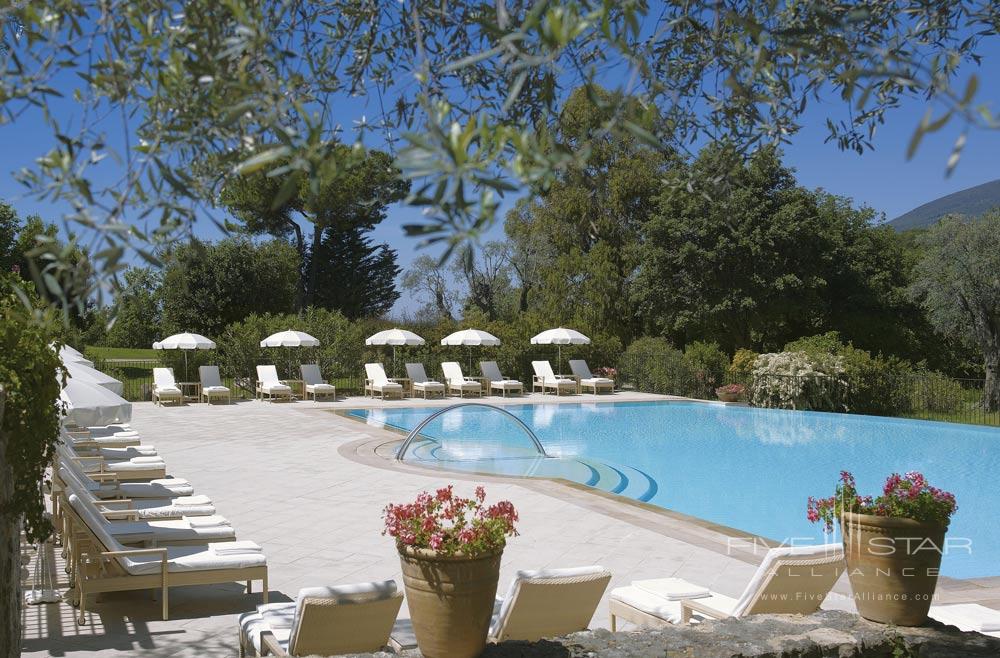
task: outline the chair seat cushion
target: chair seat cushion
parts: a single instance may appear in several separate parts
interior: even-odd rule
[[[442,383],[434,381],[425,381],[421,382],[412,382],[415,389],[422,390],[444,390],[445,386]]]
[[[331,392],[335,391],[335,386],[330,384],[322,383],[316,384],[307,384],[305,389],[309,392]]]
[[[293,602],[272,603],[257,606],[257,610],[242,614],[238,622],[244,646],[252,646],[258,654],[262,651],[260,637],[263,632],[272,632],[281,647],[287,652],[297,603]]]
[[[154,392],[160,395],[181,395],[181,391],[178,387],[174,386],[160,386],[154,385]]]
[[[157,456],[157,452],[153,446],[130,446],[132,447],[110,448],[98,448],[99,455],[107,460],[130,460],[135,457],[142,457]]]
[[[451,381],[448,385],[452,388],[457,388],[463,390],[477,390],[481,389],[481,385],[477,382],[463,381]]]
[[[147,483],[121,483],[117,485],[99,489],[96,493],[99,496],[120,494],[127,498],[155,498],[166,499],[179,496],[188,496],[194,493],[193,486],[181,478],[166,478],[153,480]]]
[[[376,391],[402,391],[402,385],[394,382],[387,382],[389,383],[372,384],[372,389]]]
[[[609,594],[609,598],[625,604],[647,614],[675,624],[681,623],[681,605],[679,601],[670,601],[634,586],[613,589]]]
[[[229,394],[231,390],[227,387],[223,386],[205,386],[201,388],[203,393],[218,393]]]
[[[105,463],[105,466],[109,471],[126,473],[130,472],[151,470],[152,469],[165,469],[166,465],[162,460],[156,461],[140,461],[131,460],[127,461]]]
[[[260,389],[262,391],[265,393],[290,393],[291,389],[288,385],[280,384],[274,383],[276,384],[261,384]]]
[[[613,385],[614,381],[608,378],[598,377],[592,377],[590,378],[582,379],[581,382],[582,384],[591,385]]]
[[[250,552],[231,555],[219,555],[204,545],[167,547],[168,571],[172,573],[221,569],[239,569],[266,566],[266,556],[261,552]],[[156,574],[160,572],[160,559],[158,555],[139,555],[123,558],[122,562],[125,569],[132,575]]]
[[[517,388],[523,388],[523,384],[519,381],[515,380],[495,380],[490,382],[491,387],[498,388],[508,389]]]
[[[175,518],[183,516],[207,516],[214,515],[217,511],[213,504],[190,506],[185,505],[181,506],[170,504],[142,505],[146,501],[134,500],[133,504],[138,513],[138,517],[145,520],[171,518]],[[106,509],[122,509],[119,507],[109,507]]]

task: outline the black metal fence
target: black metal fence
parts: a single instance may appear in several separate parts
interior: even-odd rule
[[[743,399],[755,406],[806,409],[903,417],[1000,426],[1000,412],[987,410],[983,402],[984,379],[954,379],[935,372],[921,372],[898,375],[879,373],[854,378],[844,377],[769,375],[753,377],[735,377],[727,373],[718,378],[694,370],[677,355],[647,354],[624,357],[611,373],[619,389],[705,399],[716,399],[715,389],[725,384],[740,384],[745,388]],[[197,365],[190,365],[186,376],[176,363],[152,359],[105,359],[94,362],[96,368],[124,382],[123,396],[130,401],[151,400],[154,367],[173,366],[177,380],[198,381]],[[364,385],[364,365],[320,359],[319,365],[324,377],[344,394],[362,394]],[[556,371],[568,372],[566,360],[559,364],[548,354],[525,354],[514,363],[501,365],[504,376],[521,380],[529,388],[533,374],[531,360],[549,360]],[[246,365],[241,373],[221,372],[223,383],[231,389],[235,398],[253,398],[255,374],[253,368]],[[281,377],[298,380],[299,362],[273,361]],[[456,357],[422,359],[428,377],[441,379],[440,364]],[[388,376],[406,377],[404,357],[394,362],[388,359],[384,364]],[[467,375],[479,375],[479,355],[473,353],[471,359],[458,360]]]

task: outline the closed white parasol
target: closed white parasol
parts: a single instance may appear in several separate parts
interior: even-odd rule
[[[60,401],[65,404],[67,421],[83,427],[98,426],[127,422],[131,420],[132,405],[122,397],[103,387],[70,378],[60,394]]]
[[[84,365],[83,363],[71,361],[63,361],[70,378],[82,382],[103,387],[120,396],[123,392],[123,383],[116,379],[94,368]]]

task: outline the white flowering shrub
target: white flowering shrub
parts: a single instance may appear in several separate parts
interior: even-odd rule
[[[810,355],[804,352],[782,352],[759,355],[754,362],[748,396],[749,404],[759,407],[834,411],[846,411],[845,396],[848,387],[842,358],[831,355]]]

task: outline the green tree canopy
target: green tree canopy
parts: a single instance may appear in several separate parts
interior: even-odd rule
[[[238,321],[255,312],[289,313],[294,309],[299,267],[298,255],[287,243],[276,240],[255,244],[246,238],[232,237],[213,243],[196,241],[178,246],[163,256],[165,263],[161,289],[163,324],[159,331],[160,337],[183,331],[199,332],[209,337],[218,336],[228,324]]]
[[[398,272],[394,253],[383,245],[372,245],[365,234],[385,219],[388,205],[403,199],[410,185],[401,178],[389,155],[379,151],[362,153],[343,145],[332,145],[328,159],[323,162],[321,177],[310,179],[291,169],[278,176],[260,172],[247,176],[233,176],[227,180],[220,197],[222,204],[240,220],[247,232],[292,240],[303,265],[298,285],[298,308],[339,304],[345,306],[329,306],[350,315],[359,312],[379,312],[381,306],[390,307],[398,295],[391,284]],[[373,300],[371,309],[359,297],[331,289],[338,288],[379,291],[392,301]]]
[[[710,195],[698,187],[688,191],[669,189],[662,194],[659,210],[644,227],[642,261],[633,297],[658,334],[663,331],[681,345],[698,338],[714,340],[730,351],[738,347],[779,347],[784,341],[809,333],[821,321],[827,284],[823,275],[829,268],[831,256],[813,195],[796,185],[791,171],[783,167],[774,149],[758,151],[746,165],[736,151],[724,145],[707,146],[690,166],[692,178],[700,179],[724,168],[731,184],[722,195]]]
[[[555,128],[562,139],[573,148],[590,148],[590,156],[585,167],[570,162],[540,197],[522,199],[508,216],[505,228],[519,257],[544,253],[545,267],[531,269],[538,280],[531,282],[526,305],[549,312],[553,323],[579,322],[624,339],[634,334],[635,317],[629,301],[633,274],[639,263],[639,239],[641,228],[655,210],[662,183],[673,157],[651,148],[634,136],[606,134],[603,129],[620,100],[609,92],[578,89],[569,98]],[[651,125],[655,118],[641,116],[634,98],[630,105],[633,116]],[[518,267],[530,267],[526,259],[520,258]]]
[[[108,332],[106,339],[109,344],[116,347],[149,348],[154,341],[165,337],[162,321],[161,287],[161,276],[159,272],[150,268],[134,267],[127,270],[124,275],[125,281],[116,298],[116,310],[114,324]]]
[[[1000,209],[996,209],[977,221],[959,217],[947,218],[928,231],[924,239],[926,252],[916,269],[913,292],[927,310],[930,321],[943,333],[962,336],[976,344],[982,356],[985,374],[983,402],[986,409],[993,411],[1000,409]]]

